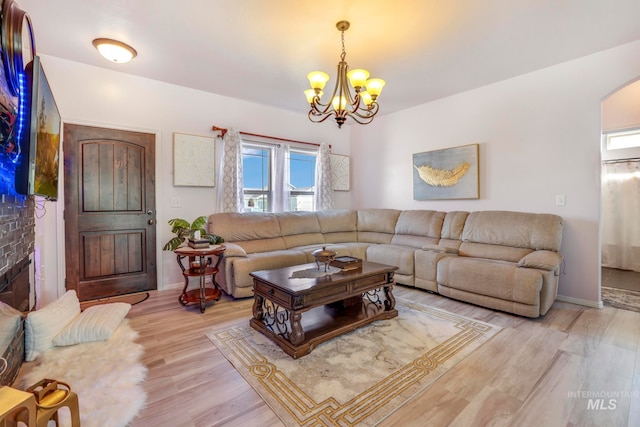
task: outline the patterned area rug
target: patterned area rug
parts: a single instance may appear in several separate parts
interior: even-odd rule
[[[247,320],[234,326],[208,332],[209,338],[287,426],[369,426],[377,424],[499,332],[502,328],[451,313],[399,299],[396,306],[400,316],[390,320],[382,320],[321,344],[309,354],[298,359],[292,359],[275,344],[249,326]]]
[[[633,311],[640,312],[640,292],[607,287],[602,286],[602,299],[604,304],[623,309]]]

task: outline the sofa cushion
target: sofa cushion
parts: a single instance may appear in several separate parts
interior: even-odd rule
[[[562,257],[559,253],[555,252],[540,250],[542,251],[536,251],[529,254],[524,257],[518,262],[518,266],[529,268],[536,268],[554,272],[558,269],[560,264],[562,261]]]
[[[457,249],[445,246],[429,244],[428,245],[424,245],[421,249],[424,251],[429,251],[438,253],[442,253],[458,255],[459,254],[459,250]],[[418,253],[418,251],[415,252]]]
[[[283,236],[294,235],[298,234],[319,233],[321,232],[320,225],[317,217],[314,212],[283,212],[275,214],[280,226],[280,231]]]
[[[358,240],[357,231],[357,214],[355,210],[324,210],[316,213],[325,242],[330,243],[356,242]]]
[[[269,238],[260,239],[239,241],[234,242],[237,246],[243,249],[246,254],[266,252],[281,250],[285,250],[286,246],[283,237]]]
[[[540,292],[542,285],[542,276],[539,271],[532,269],[519,268],[516,264],[504,262],[484,260],[473,258],[454,256],[446,256],[438,261],[437,276],[437,283],[451,288],[458,289],[475,294],[484,295],[504,300],[517,302],[530,305],[539,305]]]
[[[391,243],[399,245],[408,246],[418,248],[428,245],[438,244],[440,237],[445,214],[441,212],[425,210],[416,210],[412,211],[403,211],[398,218],[395,229],[395,233],[392,239]]]
[[[358,241],[362,242],[377,243],[390,243],[395,232],[396,223],[401,211],[390,209],[365,209],[357,211],[358,220],[357,224],[358,232]]]
[[[300,264],[304,264],[308,262],[305,252],[289,249],[291,250],[284,250],[250,254],[246,257],[237,257],[225,259],[230,266],[232,275],[234,280],[233,287],[243,287],[252,288],[253,284],[253,280],[250,273],[255,271],[285,267]],[[234,289],[228,289],[228,291],[233,293]]]
[[[53,340],[58,333],[67,325],[80,314],[80,305],[75,290],[69,290],[61,297],[55,301],[40,309],[29,313],[25,323],[25,361],[33,361],[43,353],[53,347]]]
[[[210,215],[208,221],[208,232],[221,236],[225,241],[237,243],[250,253],[264,251],[285,249],[285,245],[280,228],[280,224],[274,213],[251,212],[249,213],[221,213]],[[248,242],[242,245],[241,242]]]
[[[320,227],[323,234],[338,232],[342,232],[351,231],[349,232],[357,231],[357,214],[355,210],[325,210],[316,212]]]
[[[507,261],[515,263],[519,262],[522,258],[531,253],[533,249],[526,248],[495,245],[478,243],[462,242],[458,252],[461,256],[481,258]]]
[[[323,236],[320,232],[320,226],[315,212],[284,212],[275,214],[280,226],[280,228],[286,248],[291,248],[299,246],[317,244],[321,244],[325,241]]]
[[[480,211],[470,213],[467,218],[462,235],[463,241],[534,249],[538,250],[542,249],[554,251],[558,251],[561,244],[563,219],[557,215],[502,211]]]
[[[224,257],[245,257],[247,256],[247,252],[240,246],[234,243],[226,242],[224,243],[225,249],[225,250],[223,254]]]
[[[459,240],[461,239],[463,229],[464,229],[465,222],[469,213],[462,211],[453,211],[451,212],[447,212],[444,219],[442,228],[441,237],[442,239]]]
[[[414,258],[415,248],[389,244],[378,244],[376,245],[370,245],[366,251],[366,259],[369,261],[398,267],[397,274],[409,276],[414,276]]]

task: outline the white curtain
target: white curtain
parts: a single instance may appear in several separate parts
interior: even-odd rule
[[[239,132],[233,128],[229,128],[223,138],[222,159],[222,163],[219,169],[217,201],[217,208],[218,212],[244,212],[242,169],[242,141]]]
[[[283,212],[291,210],[290,205],[290,194],[291,190],[290,185],[290,146],[287,144],[279,144],[275,150],[275,173],[273,199],[273,212]]]
[[[602,266],[627,270],[640,271],[640,161],[624,161],[626,162],[608,163],[603,164],[602,177]]]
[[[328,144],[322,143],[319,148],[317,157],[316,158],[316,180],[315,203],[315,209],[318,211],[332,209],[334,208],[334,195],[332,179],[330,156],[330,149]]]

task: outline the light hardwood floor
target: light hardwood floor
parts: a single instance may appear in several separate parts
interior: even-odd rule
[[[636,426],[640,425],[640,313],[608,307],[595,309],[557,301],[545,317],[533,320],[493,311],[402,286],[396,286],[394,292],[396,296],[429,305],[500,326],[505,329],[437,380],[429,387],[382,423],[386,426]],[[282,426],[277,417],[204,335],[207,329],[251,317],[252,299],[235,300],[225,297],[202,314],[195,305],[185,308],[178,304],[178,289],[153,293],[148,300],[133,307],[129,315],[132,325],[140,334],[139,342],[145,346],[144,362],[150,368],[145,385],[148,394],[148,405],[134,422],[132,426]]]

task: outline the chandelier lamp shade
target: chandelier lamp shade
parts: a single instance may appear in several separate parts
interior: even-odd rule
[[[335,26],[341,33],[342,51],[337,68],[337,80],[328,103],[322,103],[323,91],[330,75],[321,71],[314,71],[306,75],[312,88],[305,91],[306,98],[311,107],[308,116],[312,122],[322,122],[330,117],[334,117],[339,129],[349,117],[359,124],[369,124],[380,109],[377,100],[385,84],[384,80],[377,78],[370,78],[370,73],[363,69],[350,69],[345,59],[346,55],[344,39],[344,33],[350,26],[349,21],[339,21]]]

